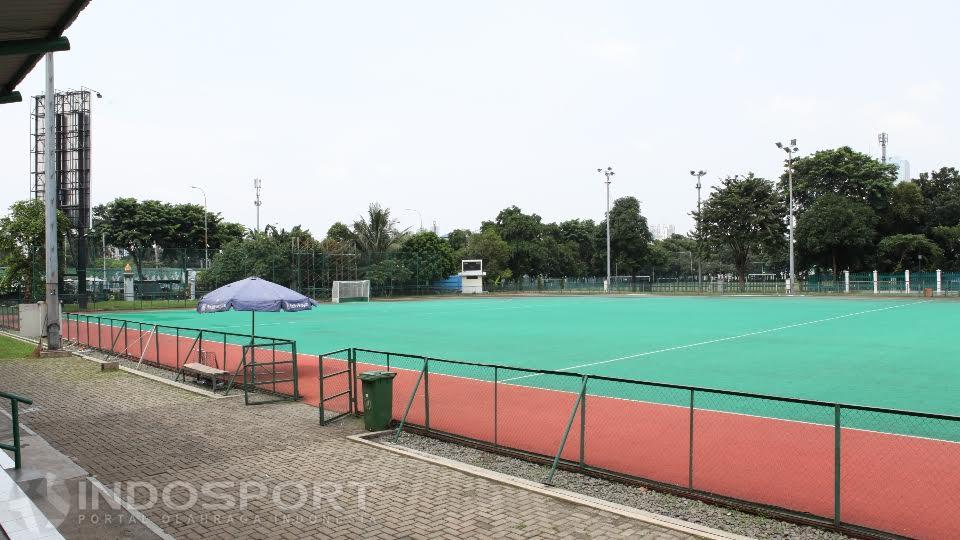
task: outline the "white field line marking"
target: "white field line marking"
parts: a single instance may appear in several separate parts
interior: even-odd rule
[[[558,369],[555,371],[567,371],[647,356],[667,352],[692,348],[723,342],[746,338],[769,333],[847,318],[855,316],[915,305],[913,302],[909,304],[900,304],[845,314],[827,318],[803,322],[731,336],[676,346],[593,362]],[[541,374],[530,374],[503,380],[505,382],[539,376]],[[927,303],[931,301],[927,300],[916,303]]]

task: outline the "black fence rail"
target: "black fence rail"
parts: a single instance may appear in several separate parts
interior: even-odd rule
[[[20,331],[20,326],[19,307],[16,303],[11,305],[0,305],[0,328],[12,331]]]
[[[61,331],[64,338],[70,343],[104,353],[111,357],[122,358],[177,373],[177,378],[184,377],[187,372],[209,378],[213,388],[221,386],[228,392],[234,388],[249,392],[254,391],[287,399],[300,399],[296,341],[248,334],[156,324],[91,314],[74,314],[64,314]],[[247,404],[266,401],[246,396]]]
[[[584,472],[863,537],[951,537],[960,534],[960,527],[951,516],[960,502],[960,416],[926,413],[574,373],[449,360],[377,350],[356,348],[339,352],[346,361],[352,382],[363,371],[385,368],[396,372],[392,407],[398,432],[412,431],[548,464],[543,482],[550,483],[559,469]],[[355,404],[350,410],[359,412],[363,404]]]

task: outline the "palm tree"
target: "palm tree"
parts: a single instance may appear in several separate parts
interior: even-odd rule
[[[388,252],[399,245],[407,233],[406,229],[401,231],[397,229],[397,220],[391,218],[389,209],[381,207],[379,203],[370,203],[368,210],[368,215],[366,221],[362,218],[354,222],[353,226],[355,239],[358,250],[363,254],[373,259],[384,253]]]

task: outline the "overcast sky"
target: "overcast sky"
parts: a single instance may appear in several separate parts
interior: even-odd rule
[[[913,173],[960,163],[956,23],[960,18],[958,2],[807,1],[803,2],[604,2],[422,2],[163,1],[94,0],[67,33],[73,50],[56,55],[57,88],[93,87],[104,94],[93,110],[93,203],[124,196],[179,202],[201,202],[191,183],[206,188],[211,209],[252,228],[255,220],[253,177],[263,178],[262,224],[304,225],[320,237],[337,220],[353,222],[373,200],[392,208],[404,226],[417,227],[417,208],[428,228],[435,219],[441,234],[455,228],[475,228],[513,203],[550,221],[574,218],[602,219],[605,192],[597,167],[614,166],[613,196],[636,195],[651,224],[674,224],[680,233],[693,225],[688,213],[697,204],[691,168],[708,170],[708,185],[725,175],[750,171],[769,178],[779,174],[782,154],[772,143],[796,137],[802,153],[844,145],[879,156],[878,131],[890,133],[889,153],[909,159]],[[29,99],[0,108],[0,206],[29,196]],[[43,63],[18,87],[26,97],[43,91]]]

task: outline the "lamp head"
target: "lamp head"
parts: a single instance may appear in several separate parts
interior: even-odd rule
[[[775,143],[777,148],[783,148],[783,146],[781,142],[777,142]]]

